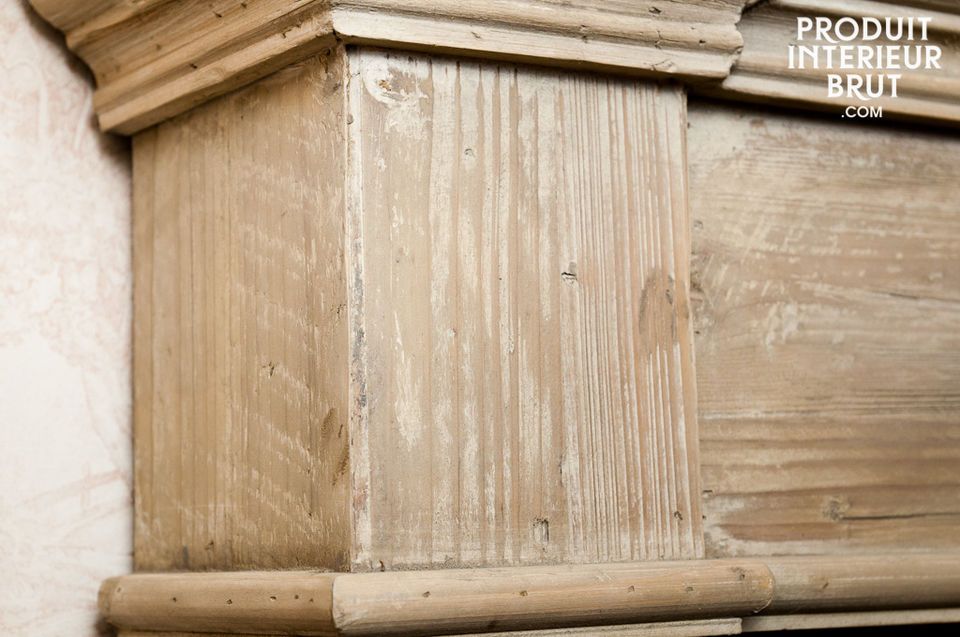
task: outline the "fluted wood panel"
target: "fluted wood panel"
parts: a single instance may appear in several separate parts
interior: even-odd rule
[[[352,180],[349,220],[351,281],[364,281],[351,295],[352,432],[355,568],[602,561],[694,557],[702,555],[697,479],[696,422],[689,324],[684,140],[686,99],[677,87],[544,70],[363,49],[352,54],[349,128]]]
[[[303,565],[339,568],[348,563],[346,392],[346,291],[343,252],[343,176],[345,151],[341,57],[314,59],[137,136],[134,143],[135,375],[135,558],[137,569],[271,568]]]

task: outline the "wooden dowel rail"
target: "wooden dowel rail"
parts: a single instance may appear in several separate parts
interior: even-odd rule
[[[852,555],[840,557],[778,557],[764,560],[772,572],[775,588],[772,602],[765,612],[772,614],[853,610],[876,610],[947,607],[960,605],[960,553],[920,554],[901,553],[885,555]]]
[[[401,635],[452,634],[747,616],[770,614],[960,607],[960,554],[925,553],[921,554],[786,557],[416,571],[376,573],[334,573],[291,571],[261,572],[136,574],[112,578],[102,586],[100,602],[106,621],[124,630],[177,631],[258,634],[336,635]]]

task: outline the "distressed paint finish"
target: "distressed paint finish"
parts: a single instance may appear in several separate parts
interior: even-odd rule
[[[695,402],[688,315],[688,257],[684,149],[685,99],[678,87],[537,69],[361,49],[350,53],[350,225],[352,405],[351,417],[355,569],[682,558],[702,556],[698,497]]]
[[[348,562],[348,454],[346,425],[347,359],[346,287],[343,254],[343,180],[345,149],[341,54],[315,58],[137,136],[134,147],[135,347],[136,568],[141,569],[219,569],[312,566],[343,568]]]
[[[960,217],[955,194],[960,178],[960,140],[954,135],[877,127],[704,105],[691,105],[689,134],[696,345],[707,554],[715,556],[805,553],[846,553],[884,549],[955,549],[960,547],[960,381]]]

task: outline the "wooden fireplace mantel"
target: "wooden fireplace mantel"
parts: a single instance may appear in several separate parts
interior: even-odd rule
[[[94,72],[96,113],[104,130],[133,136],[135,571],[104,582],[100,609],[123,634],[519,634],[714,635],[766,629],[960,621],[960,218],[953,204],[960,175],[960,142],[950,128],[911,127],[903,122],[960,123],[960,7],[948,0],[407,0],[31,0]],[[824,98],[824,73],[789,71],[785,53],[798,15],[932,16],[931,40],[943,48],[943,72],[904,71],[900,97],[881,101],[896,127],[849,125],[836,114],[847,101]],[[834,118],[746,106],[756,102],[828,111]]]

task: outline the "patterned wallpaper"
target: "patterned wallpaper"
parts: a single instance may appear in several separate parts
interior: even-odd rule
[[[92,80],[78,62],[70,57],[59,36],[27,8],[24,0],[6,0],[0,4],[0,446],[0,634],[9,637],[86,636],[97,635],[96,591],[102,578],[131,570],[130,312],[129,151],[125,140],[104,136],[96,131],[91,109]]]

